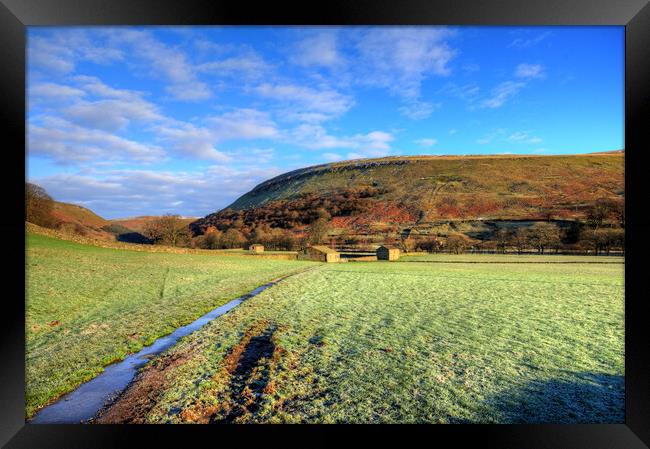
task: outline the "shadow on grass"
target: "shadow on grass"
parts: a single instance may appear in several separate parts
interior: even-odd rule
[[[509,423],[624,423],[625,387],[624,376],[588,373],[573,373],[566,379],[537,380],[530,382],[522,388],[494,398],[490,401],[499,411],[501,415],[500,422]]]
[[[124,233],[116,235],[116,239],[121,242],[131,243],[144,244],[152,244],[154,241],[137,232],[130,232],[128,233]]]

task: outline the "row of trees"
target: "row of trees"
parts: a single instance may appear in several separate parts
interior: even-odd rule
[[[528,227],[522,227],[511,229],[502,228],[497,230],[491,239],[481,241],[472,239],[462,234],[451,234],[445,237],[432,237],[416,240],[411,237],[402,240],[401,245],[402,249],[406,251],[417,250],[431,252],[445,251],[459,253],[471,250],[485,250],[505,253],[511,251],[515,251],[520,254],[524,252],[535,251],[541,254],[560,251],[589,252],[597,255],[603,253],[609,254],[613,250],[624,250],[624,229],[619,227],[595,227],[577,224],[563,229],[555,224],[546,222],[540,222]]]

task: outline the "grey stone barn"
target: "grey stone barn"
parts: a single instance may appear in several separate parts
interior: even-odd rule
[[[378,261],[379,260],[383,260],[394,261],[399,259],[400,255],[400,249],[396,247],[387,245],[384,245],[379,247],[376,251]]]
[[[340,253],[326,246],[322,245],[313,245],[315,246],[310,246],[304,249],[298,253],[298,260],[309,260],[325,262],[329,263],[340,262]]]

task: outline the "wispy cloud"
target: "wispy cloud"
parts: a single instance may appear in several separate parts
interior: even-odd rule
[[[516,96],[520,91],[526,87],[531,80],[537,79],[541,79],[545,77],[544,68],[541,64],[530,64],[522,63],[517,66],[514,72],[514,77],[518,80],[509,80],[501,83],[491,90],[490,96],[482,100],[479,105],[480,108],[484,108],[493,109],[502,107],[507,102]]]
[[[166,44],[155,38],[150,32],[138,30],[119,28],[106,31],[110,42],[114,45],[127,45],[132,54],[139,59],[133,61],[136,65],[138,60],[146,62],[144,68],[150,77],[162,77],[168,84],[164,90],[178,100],[193,101],[204,100],[213,96],[210,87],[197,77],[197,69],[189,60],[188,56],[182,51]]]
[[[438,143],[437,139],[431,138],[423,138],[421,139],[413,140],[415,141],[413,142],[422,147],[431,147]]]
[[[507,141],[514,143],[531,144],[537,144],[542,142],[541,138],[536,136],[532,136],[527,132],[518,131],[508,136]]]
[[[406,116],[414,120],[419,120],[424,119],[430,117],[433,112],[440,109],[442,106],[441,102],[432,103],[419,101],[409,101],[403,106],[398,109],[401,114]]]
[[[27,93],[29,103],[35,103],[47,101],[54,101],[58,102],[63,101],[73,101],[87,95],[84,90],[67,85],[65,85],[49,82],[39,82],[29,86]]]
[[[369,29],[362,33],[357,44],[359,56],[358,66],[362,74],[358,78],[359,82],[373,86],[386,88],[391,93],[406,101],[406,106],[400,110],[404,115],[422,118],[431,112],[431,108],[420,102],[421,86],[424,80],[431,76],[448,76],[452,72],[448,64],[458,53],[444,40],[454,34],[450,29],[444,28],[386,27]],[[413,112],[420,103],[420,106],[418,112]]]
[[[476,140],[476,143],[483,145],[489,144],[495,142],[499,142],[507,144],[520,144],[533,145],[541,143],[543,140],[539,137],[534,135],[529,131],[518,131],[510,132],[505,128],[499,128],[491,131],[482,137]]]
[[[390,147],[390,142],[394,141],[394,136],[390,133],[382,131],[373,131],[366,134],[356,134],[352,136],[335,136],[328,133],[325,128],[320,125],[308,124],[302,124],[295,128],[290,134],[290,141],[295,144],[312,149],[343,149],[347,148],[354,149],[373,154],[383,155],[388,154]]]
[[[279,137],[279,131],[267,113],[251,109],[239,109],[216,116],[212,116],[204,119],[202,125],[173,120],[169,120],[164,123],[153,128],[159,140],[173,151],[182,156],[224,162],[234,160],[234,158],[214,146],[218,143],[233,140],[273,139]]]
[[[540,43],[544,40],[551,36],[552,36],[552,32],[548,31],[539,34],[531,35],[535,32],[520,30],[520,34],[524,33],[527,35],[523,37],[518,37],[511,41],[507,48],[513,47],[519,49],[523,49],[531,47],[536,45]]]
[[[30,37],[28,41],[28,63],[30,68],[40,69],[49,73],[62,74],[73,72],[80,61],[88,61],[96,64],[103,65],[124,59],[124,52],[118,48],[113,47],[105,42],[91,39],[86,31],[77,29],[67,29],[49,33],[47,37],[41,36]]]
[[[344,56],[339,51],[337,42],[338,40],[338,32],[333,29],[328,31],[320,31],[315,34],[301,38],[294,48],[289,60],[291,63],[302,66],[331,67],[339,67],[346,63]]]
[[[453,82],[451,82],[444,85],[438,92],[440,94],[447,95],[451,97],[458,98],[470,102],[474,101],[478,97],[480,93],[480,87],[474,82],[469,83],[460,85]]]
[[[530,79],[539,78],[543,78],[545,75],[543,66],[540,64],[529,64],[523,63],[518,65],[515,71],[515,76],[519,78]]]
[[[155,127],[154,130],[160,142],[168,148],[178,155],[186,157],[195,157],[201,159],[226,162],[230,160],[231,158],[215,148],[216,139],[211,131],[205,127],[201,127],[188,123],[174,123]]]
[[[492,109],[501,107],[509,100],[519,93],[526,85],[524,82],[506,81],[496,86],[491,92],[489,97],[483,100],[480,104],[480,108],[488,108]]]
[[[219,116],[213,116],[206,119],[208,125],[214,134],[215,138],[219,140],[246,139],[271,139],[277,137],[279,133],[278,129],[268,113],[254,109],[248,108],[243,108],[225,113]]]
[[[328,88],[317,89],[297,84],[279,84],[263,83],[255,88],[254,92],[266,98],[272,99],[290,109],[284,114],[285,118],[308,122],[320,122],[340,115],[348,111],[354,104],[353,98]]]
[[[254,52],[249,50],[244,54],[229,57],[199,64],[196,67],[196,71],[203,74],[218,77],[230,76],[231,77],[242,77],[248,79],[257,79],[263,76],[272,69],[272,66],[264,60],[261,56]]]
[[[99,129],[90,129],[79,126],[60,118],[52,117],[43,117],[37,122],[28,123],[27,149],[31,154],[49,157],[58,163],[66,165],[75,164],[83,162],[91,163],[95,161],[110,162],[117,162],[129,160],[143,163],[160,162],[165,159],[165,152],[161,147],[130,140]]]

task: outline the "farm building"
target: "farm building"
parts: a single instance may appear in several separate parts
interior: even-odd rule
[[[376,252],[378,260],[386,260],[391,261],[398,260],[400,256],[400,249],[396,247],[384,245],[379,247]]]
[[[340,253],[326,246],[320,245],[314,245],[306,248],[298,253],[298,260],[310,260],[326,262],[330,263],[333,262],[340,262]]]
[[[264,246],[260,244],[253,244],[249,246],[249,251],[257,253],[261,253],[264,252]]]

